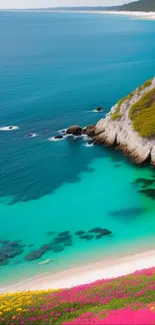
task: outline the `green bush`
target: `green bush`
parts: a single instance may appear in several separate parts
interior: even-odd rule
[[[113,121],[117,119],[120,119],[121,118],[121,114],[118,112],[119,113],[115,112],[111,115],[111,120]]]
[[[143,85],[141,85],[138,89],[138,94],[140,94],[140,92],[146,88],[151,86],[152,82],[152,79],[147,80]]]
[[[138,132],[140,136],[147,137],[154,136],[155,134],[155,88],[154,88],[142,96],[142,98],[131,106],[129,112],[129,117],[132,121],[132,125],[134,130]]]
[[[111,120],[113,121],[117,119],[120,119],[122,116],[120,112],[121,105],[127,100],[131,100],[132,96],[133,98],[134,92],[133,92],[131,93],[127,96],[118,101],[116,110],[111,114]]]

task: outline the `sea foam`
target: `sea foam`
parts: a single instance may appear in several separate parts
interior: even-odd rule
[[[0,131],[11,131],[19,129],[19,127],[17,126],[4,126],[6,127],[2,127],[1,126]]]

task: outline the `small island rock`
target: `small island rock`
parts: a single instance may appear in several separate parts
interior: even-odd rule
[[[69,127],[66,132],[66,134],[72,134],[70,135],[80,136],[82,133],[82,128],[81,127],[77,125],[72,125],[74,126]]]

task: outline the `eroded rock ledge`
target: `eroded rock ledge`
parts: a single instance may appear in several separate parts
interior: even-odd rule
[[[148,138],[140,136],[137,131],[134,131],[131,120],[129,117],[129,113],[131,106],[137,102],[146,94],[151,90],[155,88],[155,77],[149,83],[138,88],[123,101],[116,104],[107,115],[105,118],[100,120],[97,124],[95,130],[95,135],[93,138],[94,144],[102,144],[109,147],[113,147],[117,149],[123,151],[124,155],[129,156],[132,161],[137,165],[143,165],[147,163],[152,164],[150,165],[155,166],[155,137],[153,136]],[[155,103],[155,97],[154,100]]]

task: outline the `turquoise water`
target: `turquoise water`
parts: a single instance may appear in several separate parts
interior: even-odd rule
[[[126,17],[107,15],[60,13],[10,13],[0,12],[0,127],[8,125],[17,125],[20,129],[10,132],[0,132],[0,240],[16,241],[21,239],[20,245],[25,245],[14,258],[8,258],[5,265],[0,265],[0,283],[1,287],[14,281],[48,271],[53,272],[75,266],[80,263],[117,254],[119,250],[124,253],[140,244],[144,247],[155,237],[154,198],[154,172],[151,168],[139,169],[129,163],[120,153],[100,147],[85,147],[82,139],[68,138],[62,141],[54,142],[47,140],[60,130],[77,123],[83,126],[96,122],[107,113],[113,104],[147,79],[153,77],[155,69],[155,46],[154,41],[155,21],[132,20]],[[24,257],[33,250],[38,250],[44,244],[49,244],[57,234],[47,235],[49,231],[59,232],[70,231],[72,242],[61,251],[57,252],[50,250],[43,254],[41,258],[31,261],[25,261]],[[101,227],[110,230],[113,236],[106,236],[98,240],[94,237],[90,241],[79,239],[74,233],[80,229],[86,232],[95,227]],[[104,113],[93,113],[94,108],[101,105],[104,109]],[[44,266],[37,263],[52,257],[52,262]],[[34,138],[28,138],[30,131],[39,135]],[[152,181],[149,185],[145,183],[147,178]],[[136,179],[142,179],[140,183],[135,184]],[[0,253],[4,246],[0,245]]]

